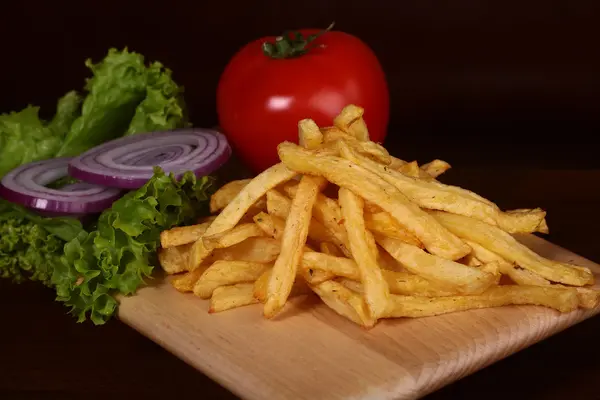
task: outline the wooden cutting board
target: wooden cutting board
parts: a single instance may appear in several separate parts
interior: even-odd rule
[[[467,311],[427,318],[381,321],[376,327],[367,331],[342,318],[310,296],[293,299],[283,315],[272,321],[263,319],[261,305],[253,305],[216,314],[207,314],[208,302],[191,295],[179,293],[163,278],[155,280],[154,285],[141,289],[137,295],[122,299],[119,315],[122,320],[244,399],[259,400],[298,399],[343,400],[403,399],[419,398],[469,374],[600,312],[600,308],[560,314],[553,310],[534,306],[515,306]],[[600,266],[533,235],[519,235],[518,240],[543,256],[588,267],[596,274],[600,274]]]

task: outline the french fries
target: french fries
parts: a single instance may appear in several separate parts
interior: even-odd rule
[[[269,318],[275,316],[283,307],[292,289],[299,263],[304,250],[312,215],[312,209],[317,196],[322,179],[304,175],[298,187],[298,191],[292,202],[290,211],[281,240],[282,245],[280,254],[275,262],[267,288],[267,297],[264,309],[264,315]]]
[[[389,296],[389,289],[380,269],[377,263],[377,249],[369,244],[370,239],[366,235],[371,233],[366,229],[363,216],[364,204],[362,198],[345,188],[341,188],[339,192],[339,199],[347,231],[352,255],[357,264],[361,282],[363,283],[365,295],[365,299],[370,315],[373,319],[377,319],[385,310]]]
[[[516,240],[513,233],[549,233],[545,211],[538,209],[501,210],[495,203],[469,190],[441,183],[436,179],[451,167],[446,161],[436,159],[420,166],[416,161],[408,162],[392,156],[380,144],[370,141],[361,106],[347,105],[329,127],[320,127],[310,118],[298,122],[298,145],[287,141],[277,146],[281,162],[253,178],[229,182],[216,191],[210,202],[211,216],[201,219],[197,225],[178,227],[162,232],[159,262],[176,290],[209,300],[209,313],[215,313],[250,305],[262,308],[263,317],[272,318],[281,313],[292,296],[315,296],[336,314],[369,329],[386,318],[419,318],[474,309],[520,305],[542,306],[562,312],[597,307],[600,302],[600,291],[594,288],[595,278],[590,269],[544,258]]]

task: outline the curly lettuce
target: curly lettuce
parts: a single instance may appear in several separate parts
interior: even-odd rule
[[[184,91],[173,81],[171,71],[164,68],[161,63],[155,62],[146,68],[143,55],[125,50],[110,49],[108,55],[99,64],[93,64],[91,60],[86,60],[86,66],[92,70],[94,76],[87,81],[85,89],[89,93],[83,103],[82,114],[72,125],[56,157],[77,155],[93,147],[126,134],[146,132],[157,130],[168,130],[185,126],[187,122],[181,106],[183,102],[181,95]]]
[[[16,283],[28,280],[39,281],[46,285],[51,287],[51,279],[55,266],[60,263],[65,244],[76,237],[83,229],[82,224],[75,218],[43,218],[22,207],[4,200],[0,199],[0,277],[13,279]]]
[[[199,216],[208,214],[208,203],[215,179],[209,177],[197,178],[190,172],[178,180],[157,168],[153,177],[140,189],[130,192],[115,202],[110,209],[105,210],[94,224],[94,229],[85,229],[79,221],[73,218],[48,218],[40,217],[20,207],[5,201],[0,201],[0,276],[18,281],[33,279],[55,288],[58,301],[64,302],[80,322],[90,319],[95,325],[103,324],[115,314],[118,304],[116,294],[130,295],[143,285],[157,264],[156,251],[160,243],[160,232],[173,226],[192,224]]]

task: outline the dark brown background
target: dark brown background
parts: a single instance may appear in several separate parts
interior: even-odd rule
[[[83,63],[86,58],[101,59],[110,46],[125,47],[142,53],[150,60],[160,60],[174,70],[176,79],[187,88],[187,98],[195,124],[212,126],[216,122],[215,91],[219,75],[227,61],[238,48],[251,39],[305,26],[325,27],[335,19],[337,28],[357,35],[372,47],[384,66],[391,91],[390,142],[401,143],[405,158],[438,156],[459,163],[501,163],[511,156],[521,163],[592,166],[595,152],[587,145],[600,129],[600,54],[598,50],[600,3],[593,0],[557,1],[530,0],[526,1],[457,0],[449,2],[426,0],[381,0],[357,1],[307,0],[299,2],[269,0],[239,1],[87,1],[38,1],[12,2],[9,12],[2,12],[0,32],[2,38],[0,110],[11,110],[35,102],[51,113],[57,98],[69,89],[81,88],[88,73]],[[440,143],[434,154],[431,141]]]
[[[109,47],[128,47],[172,68],[177,81],[185,86],[194,124],[212,126],[216,122],[214,94],[219,74],[230,56],[246,41],[292,28],[326,26],[335,19],[337,28],[359,36],[374,49],[386,71],[392,96],[390,134],[386,145],[395,156],[423,161],[436,157],[446,159],[456,168],[447,178],[499,201],[502,207],[544,206],[550,212],[551,240],[594,260],[600,260],[594,226],[600,223],[595,207],[599,200],[596,148],[591,144],[600,129],[600,99],[599,2],[577,0],[572,2],[461,0],[443,2],[427,0],[275,1],[87,1],[63,1],[4,2],[0,15],[0,88],[0,112],[18,109],[32,102],[51,114],[57,98],[69,89],[81,88],[88,73],[83,63],[86,58],[101,59]],[[186,397],[227,398],[228,394],[171,355],[116,320],[103,327],[76,324],[54,300],[51,292],[32,285],[15,286],[0,280],[0,398],[79,398],[87,392],[95,398],[166,397],[168,388],[187,388]],[[472,398],[528,395],[537,398],[563,398],[577,389],[575,398],[598,398],[592,382],[598,371],[595,336],[600,324],[593,319],[442,391],[438,398]],[[583,174],[539,169],[590,169]]]

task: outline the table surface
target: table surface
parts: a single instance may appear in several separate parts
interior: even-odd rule
[[[236,399],[232,394],[123,323],[115,319],[103,326],[94,326],[88,323],[78,324],[55,299],[51,290],[32,284],[15,285],[2,280],[0,284],[0,314],[4,321],[0,330],[0,399],[92,398],[115,399],[136,397],[159,398],[192,396],[205,399]],[[600,199],[600,169],[552,169],[528,166],[492,166],[476,167],[454,167],[441,179],[447,183],[457,184],[475,191],[491,199],[504,209],[540,206],[548,211],[548,221],[551,232],[547,239],[593,261],[600,262],[600,247],[597,242],[600,214],[597,210]],[[600,318],[592,318],[436,392],[426,398],[431,400],[521,397],[526,398],[561,399],[568,397],[583,399],[598,397],[597,377],[600,372],[600,349],[596,337],[600,330]]]

